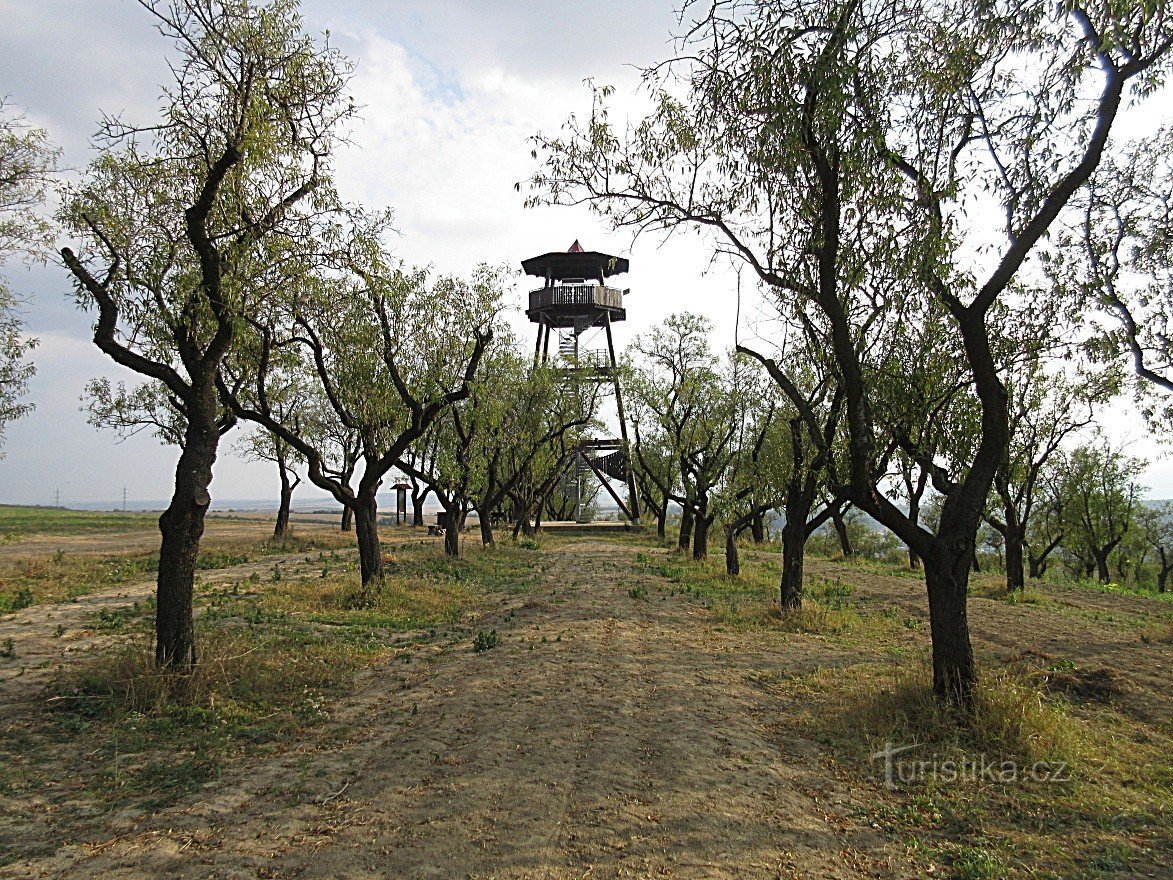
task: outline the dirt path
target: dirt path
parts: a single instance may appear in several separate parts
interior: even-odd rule
[[[112,819],[108,841],[0,869],[2,877],[599,878],[622,877],[793,878],[905,877],[897,846],[853,816],[875,792],[851,792],[825,771],[814,744],[779,732],[778,706],[755,682],[761,674],[798,672],[844,659],[842,651],[813,638],[773,634],[751,640],[715,631],[706,612],[676,597],[631,598],[635,547],[580,539],[559,549],[545,583],[528,597],[514,597],[481,626],[497,628],[503,643],[487,652],[437,646],[433,656],[405,667],[377,669],[337,719],[348,733],[341,742],[299,744],[279,759],[230,771],[190,803],[154,817]]]

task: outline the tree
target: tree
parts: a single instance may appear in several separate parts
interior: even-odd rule
[[[467,397],[452,406],[437,425],[432,455],[405,455],[398,466],[407,474],[428,483],[444,505],[449,523],[462,516],[467,501],[477,511],[483,546],[494,546],[493,521],[506,518],[506,503],[530,473],[531,467],[549,445],[591,423],[595,410],[595,388],[575,384],[573,377],[545,367],[535,367],[512,335],[503,327],[494,337]],[[445,529],[445,550],[451,555],[459,555],[458,528]]]
[[[670,315],[662,324],[634,339],[630,349],[636,359],[629,369],[633,410],[642,429],[641,437],[648,434],[657,437],[664,452],[671,449],[672,467],[660,469],[647,456],[636,464],[646,481],[660,480],[660,490],[668,492],[668,499],[681,505],[682,513],[677,545],[682,552],[691,549],[694,560],[706,558],[708,533],[718,513],[710,497],[720,484],[734,456],[733,440],[738,428],[736,394],[731,390],[729,365],[723,365],[711,349],[708,339],[712,332],[712,323],[699,315],[686,313]],[[679,484],[673,486],[665,481],[673,471]]]
[[[656,536],[664,540],[671,503],[677,494],[675,490],[678,482],[678,461],[671,439],[658,421],[654,412],[646,409],[639,395],[632,397],[628,407],[633,429],[633,466],[636,486],[645,509],[656,518]]]
[[[827,495],[828,466],[834,453],[842,414],[843,394],[828,372],[821,370],[821,358],[812,338],[800,333],[795,335],[783,349],[785,357],[767,358],[745,347],[740,350],[758,361],[783,395],[785,406],[780,406],[778,421],[785,428],[766,438],[782,448],[773,451],[784,518],[781,534],[782,550],[782,571],[779,590],[781,608],[786,611],[798,610],[802,604],[805,548],[810,536],[840,509],[842,502],[833,491]]]
[[[1102,584],[1111,581],[1109,558],[1133,527],[1141,488],[1135,479],[1146,464],[1099,439],[1072,451],[1066,462],[1062,489],[1066,527],[1063,546],[1080,564],[1084,577],[1096,575]]]
[[[732,577],[741,574],[737,540],[741,534],[763,520],[766,514],[780,506],[784,497],[787,472],[791,461],[786,455],[787,447],[775,436],[788,420],[778,417],[781,401],[770,379],[760,370],[752,368],[736,378],[736,400],[739,406],[737,430],[735,434],[733,458],[721,495],[724,522],[726,573]]]
[[[414,475],[419,472],[431,472],[431,463],[436,457],[440,433],[434,425],[404,453],[404,459],[411,467],[402,469],[411,485],[411,498],[413,513],[412,526],[424,526],[425,522],[423,510],[427,498],[433,491],[432,484]]]
[[[1162,593],[1167,592],[1169,575],[1173,570],[1173,502],[1164,501],[1154,505],[1141,505],[1137,512],[1137,521],[1147,544],[1157,552],[1159,561],[1156,582],[1157,590]]]
[[[1024,556],[1027,550],[1027,540],[1046,467],[1054,456],[1061,455],[1063,442],[1091,423],[1095,404],[1109,398],[1117,386],[1111,375],[1069,376],[1049,370],[1041,358],[1033,357],[1011,370],[1005,381],[1008,390],[1011,436],[1006,458],[994,477],[991,508],[986,515],[987,522],[1002,536],[1005,547],[1005,565],[1007,590],[1019,590],[1024,588]],[[1041,543],[1044,550],[1051,544],[1050,540]]]
[[[161,544],[156,617],[156,659],[159,666],[188,671],[197,663],[191,603],[196,559],[211,497],[208,490],[224,422],[220,394],[222,364],[234,349],[240,322],[286,281],[271,261],[273,239],[290,247],[305,235],[314,214],[330,208],[329,160],[339,123],[354,113],[343,92],[351,69],[333,49],[316,45],[303,31],[294,0],[278,0],[260,7],[243,0],[138,0],[177,50],[172,83],[164,89],[159,122],[136,128],[110,117],[103,121],[99,138],[106,146],[64,204],[61,218],[80,246],[60,251],[82,307],[97,309],[94,343],[115,362],[159,384],[182,411],[185,424],[172,501],[160,518]]]
[[[377,522],[377,493],[387,472],[401,464],[408,449],[454,404],[468,396],[481,359],[493,335],[505,273],[481,266],[470,281],[448,276],[432,277],[427,269],[406,270],[391,260],[381,240],[390,218],[354,216],[353,221],[320,230],[317,254],[330,256],[318,272],[302,275],[297,298],[280,303],[252,324],[250,336],[257,355],[246,364],[252,373],[235,377],[236,392],[226,395],[235,414],[267,429],[295,449],[306,463],[308,479],[353,512],[363,588],[371,592],[381,585],[384,569]],[[282,419],[272,394],[294,378],[311,385],[327,404],[318,408],[321,418],[333,423],[330,431]],[[351,486],[330,436],[357,433],[363,470],[356,486]]]
[[[1062,484],[1066,455],[1063,451],[1048,457],[1047,461],[1039,470],[1034,498],[1033,513],[1025,523],[1023,544],[1028,567],[1028,576],[1034,580],[1042,579],[1045,575],[1050,557],[1061,545],[1065,537],[1064,498]]]
[[[271,462],[277,466],[279,481],[279,504],[276,516],[273,535],[276,540],[284,539],[289,532],[292,494],[302,480],[297,471],[298,457],[296,451],[283,439],[263,429],[248,432],[237,444],[238,451],[248,460]],[[287,411],[281,420],[296,423],[298,417],[296,411],[301,401],[288,400],[283,408]]]
[[[51,238],[50,227],[40,211],[50,187],[59,152],[50,142],[45,130],[31,127],[25,117],[13,111],[7,99],[0,97],[0,268],[13,255],[40,258]],[[19,302],[0,277],[0,449],[2,449],[4,425],[27,414],[34,406],[23,399],[36,368],[24,359],[38,342],[24,335],[24,325],[18,312]]]
[[[1173,406],[1166,396],[1173,391],[1173,206],[1173,127],[1166,126],[1151,137],[1136,139],[1109,156],[1082,200],[1081,222],[1071,230],[1063,243],[1067,246],[1047,263],[1048,272],[1060,291],[1068,296],[1072,311],[1080,315],[1097,307],[1108,320],[1094,327],[1085,342],[1092,355],[1103,363],[1129,359],[1139,380],[1136,392],[1144,413],[1155,427],[1166,431],[1173,418]]]
[[[993,345],[991,311],[1008,303],[1021,270],[1100,163],[1130,88],[1140,105],[1167,67],[1173,27],[1164,4],[1081,6],[956,0],[912,5],[885,0],[801,0],[746,2],[718,0],[687,33],[675,62],[647,72],[654,112],[620,136],[612,129],[601,92],[588,121],[571,120],[563,137],[537,139],[546,163],[534,178],[535,200],[590,204],[616,224],[640,231],[694,225],[714,234],[716,248],[747,263],[773,297],[797,308],[824,338],[844,394],[847,463],[832,470],[837,491],[898,535],[924,561],[932,633],[934,693],[968,706],[977,677],[966,619],[968,577],[988,492],[1010,441],[1006,400]],[[935,312],[938,343],[962,358],[968,395],[978,413],[969,450],[945,467],[930,467],[930,480],[945,499],[936,531],[914,522],[881,489],[890,437],[877,428],[876,407],[900,382],[873,367],[874,343]],[[967,212],[970,199],[994,200],[1005,212],[999,245],[990,244],[988,217]],[[975,264],[973,246],[981,238],[983,265]]]

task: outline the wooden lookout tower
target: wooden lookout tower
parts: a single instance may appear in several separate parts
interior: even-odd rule
[[[625,320],[624,296],[630,291],[608,285],[608,278],[628,272],[629,260],[598,252],[584,251],[577,239],[568,251],[548,253],[522,261],[525,274],[543,279],[543,286],[529,293],[527,316],[538,328],[533,365],[550,364],[551,335],[557,334],[555,358],[569,380],[611,384],[613,390],[620,437],[596,438],[583,442],[576,451],[571,477],[576,495],[581,491],[582,480],[593,475],[611,496],[632,525],[639,525],[638,498],[630,465],[628,436],[612,329],[613,323]],[[606,348],[586,348],[582,342],[596,338],[601,333],[605,337]],[[626,501],[610,485],[610,479],[626,483],[628,490]]]

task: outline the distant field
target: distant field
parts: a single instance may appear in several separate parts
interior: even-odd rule
[[[57,508],[0,505],[0,540],[29,535],[60,535],[64,536],[152,529],[157,529],[158,514],[150,513],[79,511]]]

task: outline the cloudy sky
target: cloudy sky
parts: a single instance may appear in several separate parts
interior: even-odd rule
[[[618,332],[618,344],[674,311],[690,308],[714,319],[718,345],[732,342],[736,282],[729,270],[710,268],[704,242],[685,234],[666,242],[613,233],[584,211],[567,208],[524,209],[513,185],[534,171],[527,138],[538,131],[555,132],[569,114],[590,109],[586,78],[617,86],[620,105],[634,105],[639,67],[667,56],[680,0],[595,0],[589,3],[508,0],[303,0],[307,26],[316,33],[328,30],[334,43],[358,65],[352,91],[364,111],[336,165],[343,196],[371,207],[393,207],[401,234],[398,253],[408,262],[433,265],[442,272],[464,272],[480,261],[517,263],[525,257],[569,246],[576,237],[587,247],[631,257],[629,323]],[[30,397],[38,410],[6,428],[5,459],[0,462],[0,502],[51,504],[59,490],[62,503],[119,502],[124,488],[132,505],[166,499],[177,453],[145,435],[124,440],[88,426],[79,407],[85,381],[96,374],[131,380],[96,350],[89,338],[91,317],[72,306],[65,270],[53,264],[28,270],[10,264],[5,270],[12,287],[25,298],[29,332],[40,340]],[[170,46],[153,28],[149,16],[132,0],[0,0],[0,88],[62,147],[67,168],[82,170],[94,155],[89,142],[102,112],[121,113],[132,122],[153,120]],[[242,462],[226,442],[211,490],[218,503],[274,497],[275,478],[267,466]],[[1173,496],[1173,469],[1157,461],[1146,476],[1158,495]],[[1140,441],[1132,452],[1155,457],[1157,450]],[[1127,419],[1122,432],[1143,433]]]

